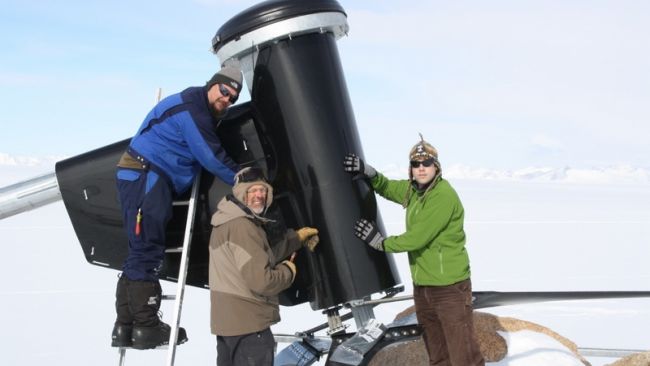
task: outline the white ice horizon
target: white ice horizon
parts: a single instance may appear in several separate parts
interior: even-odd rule
[[[454,180],[528,182],[553,182],[575,184],[636,184],[641,185],[650,184],[650,167],[642,167],[624,163],[615,165],[584,167],[563,166],[559,167],[545,166],[529,166],[516,169],[495,169],[487,167],[476,167],[463,164],[452,164],[447,166],[443,165],[443,176],[448,179]],[[32,168],[39,171],[54,171],[55,163],[68,157],[60,155],[40,156],[15,155],[0,152],[0,167],[13,168]],[[389,178],[396,179],[405,178],[408,167],[406,164],[390,162],[374,166]],[[3,186],[17,182],[2,182]]]

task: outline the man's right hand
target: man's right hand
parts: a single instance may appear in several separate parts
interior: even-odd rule
[[[344,170],[345,171],[352,174],[363,174],[369,178],[373,178],[377,174],[375,169],[371,166],[365,163],[360,157],[353,153],[348,153],[344,158],[343,162]]]
[[[280,264],[283,264],[287,266],[290,270],[292,273],[292,283],[295,279],[297,271],[296,266],[294,262],[290,260],[285,260]]]
[[[384,244],[383,246],[384,239],[383,235],[379,231],[375,222],[364,219],[359,219],[355,224],[354,229],[354,233],[358,238],[362,240],[367,244],[375,249],[380,251],[384,251]]]

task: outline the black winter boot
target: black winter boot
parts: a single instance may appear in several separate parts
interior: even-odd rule
[[[131,339],[133,348],[138,349],[149,349],[168,344],[171,331],[170,326],[161,321],[158,315],[162,295],[162,291],[159,282],[137,281],[128,281],[128,287],[129,307],[134,319],[134,325]],[[187,342],[187,337],[186,332],[183,328],[179,328],[177,340],[177,344],[181,344]]]
[[[111,347],[131,347],[132,343],[131,339],[134,319],[129,308],[128,304],[127,285],[128,279],[125,275],[121,274],[117,283],[116,296],[116,300],[115,304],[117,316],[112,333],[112,338]]]
[[[171,332],[171,327],[167,324],[161,321],[160,321],[158,325],[152,327],[136,326],[133,328],[132,339],[132,348],[141,350],[150,349],[160,346],[168,345]],[[177,345],[183,344],[188,340],[185,328],[179,327],[177,337]]]

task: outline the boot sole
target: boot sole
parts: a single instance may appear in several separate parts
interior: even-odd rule
[[[111,345],[111,347],[128,348],[133,346],[133,344],[129,342],[130,343],[112,342]]]
[[[157,347],[164,346],[168,345],[168,342],[160,344],[158,344],[150,345],[152,344],[139,345],[141,344],[133,344],[132,347],[134,349],[141,350],[154,349]]]
[[[131,347],[134,349],[141,350],[154,349],[158,347],[166,346],[170,345],[168,341],[167,341],[157,344],[143,344],[135,342],[136,343],[132,343]],[[189,338],[184,338],[184,339],[177,341],[177,345],[181,345],[187,342]]]

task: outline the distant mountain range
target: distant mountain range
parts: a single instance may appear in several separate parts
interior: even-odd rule
[[[66,158],[65,156],[53,156],[41,157],[19,156],[15,156],[0,152],[0,166],[25,166],[29,167],[46,166],[51,165],[53,169],[55,163]]]
[[[602,167],[594,167],[578,168],[566,166],[562,167],[529,167],[513,170],[505,170],[473,167],[457,164],[443,167],[443,176],[448,179],[459,180],[521,181],[557,182],[587,184],[650,184],[650,167],[637,167],[629,165],[618,165]],[[0,152],[0,168],[33,168],[37,170],[48,170],[53,171],[55,162],[68,158],[65,156],[49,156],[43,157],[21,156],[15,156]],[[387,164],[377,169],[392,179],[402,179],[406,177],[407,165]]]
[[[601,167],[576,168],[567,166],[561,167],[529,167],[513,170],[504,170],[472,167],[458,164],[449,166],[443,166],[443,177],[454,180],[480,180],[503,181],[524,181],[557,182],[587,184],[650,184],[650,168],[638,167],[627,165],[621,165]],[[406,178],[407,166],[399,166],[392,164],[380,169],[386,175],[391,178]]]

